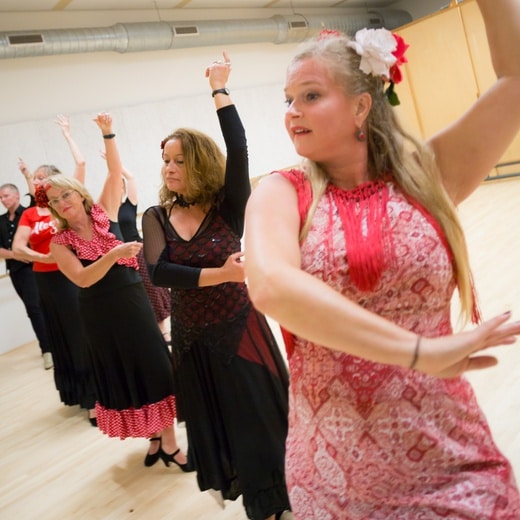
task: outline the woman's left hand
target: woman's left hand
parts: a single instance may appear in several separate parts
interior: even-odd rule
[[[496,365],[498,361],[495,356],[481,353],[481,351],[493,347],[515,343],[520,332],[520,322],[506,323],[511,318],[511,313],[507,312],[488,320],[473,330],[436,338],[422,338],[416,369],[435,376],[445,378],[451,378],[461,375],[464,371],[483,369]]]
[[[205,72],[205,76],[209,78],[210,85],[213,90],[226,87],[226,86],[231,69],[231,63],[228,55],[224,50],[223,55],[224,60],[217,60],[213,61],[211,65],[206,68]]]

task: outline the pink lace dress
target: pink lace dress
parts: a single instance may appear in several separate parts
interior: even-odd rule
[[[289,353],[290,377],[289,435],[287,440],[286,477],[295,518],[302,520],[365,519],[398,520],[433,519],[520,519],[520,501],[511,466],[497,448],[470,385],[464,377],[444,380],[399,367],[375,363],[331,350],[296,337]],[[309,233],[301,247],[303,269],[322,280],[362,306],[408,329],[429,337],[450,334],[450,302],[455,286],[450,252],[440,231],[428,214],[407,198],[391,183],[369,183],[348,192],[330,186],[320,201]],[[301,173],[295,170],[283,174],[296,185],[303,218],[310,189]],[[368,211],[358,222],[361,241],[371,236],[372,247],[361,247],[350,238],[356,219],[349,221],[345,208],[359,212]],[[376,220],[383,233],[375,239],[370,226]]]

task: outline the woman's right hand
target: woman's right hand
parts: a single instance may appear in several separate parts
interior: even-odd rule
[[[230,255],[224,264],[221,269],[225,272],[225,277],[228,282],[235,282],[240,283],[245,281],[245,270],[243,261],[241,260],[244,255],[244,252],[238,252]]]
[[[93,120],[98,126],[101,130],[103,135],[112,134],[112,116],[106,112],[102,112],[97,114],[97,115]]]
[[[112,250],[118,259],[121,258],[131,258],[136,256],[142,248],[143,244],[141,242],[133,241],[131,242],[125,242],[116,246]]]

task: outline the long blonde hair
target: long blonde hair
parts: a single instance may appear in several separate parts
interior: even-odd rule
[[[384,93],[384,84],[381,78],[363,73],[360,69],[360,56],[352,49],[347,46],[349,39],[345,35],[341,37],[309,40],[300,47],[289,66],[306,59],[315,58],[325,65],[338,85],[342,86],[347,94],[352,95],[368,92],[372,98],[372,106],[366,121],[366,128],[368,155],[368,171],[370,180],[382,180],[390,173],[404,192],[419,202],[437,220],[445,235],[453,254],[455,276],[461,304],[461,317],[464,324],[472,317],[475,303],[473,285],[465,236],[454,205],[444,188],[432,150],[404,131]],[[327,175],[315,162],[305,159],[302,165],[312,186],[313,198],[305,223],[302,228],[301,239],[307,234],[314,211],[329,182]]]

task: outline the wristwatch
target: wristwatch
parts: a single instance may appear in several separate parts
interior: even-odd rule
[[[230,95],[230,92],[228,88],[220,88],[212,91],[212,97],[215,97],[216,94],[221,94]]]

